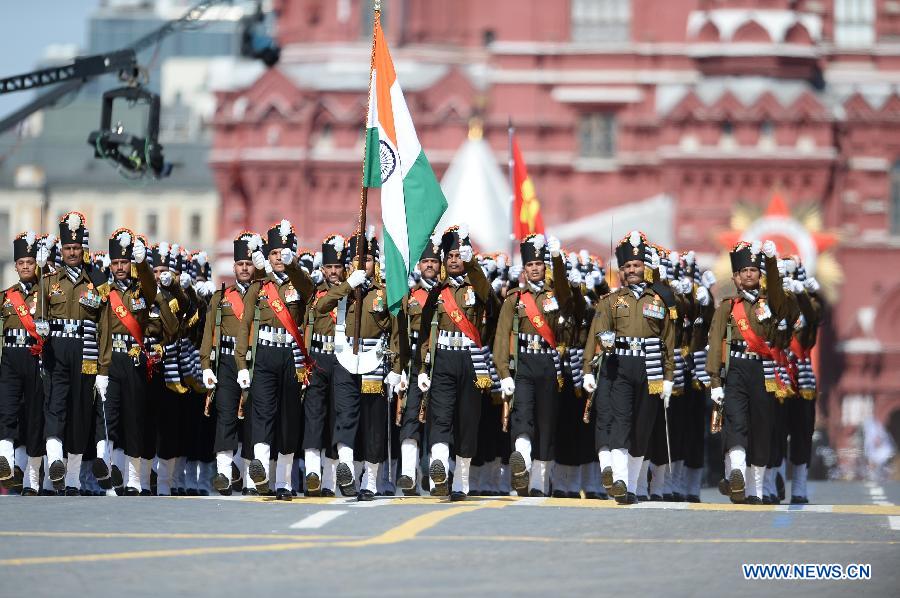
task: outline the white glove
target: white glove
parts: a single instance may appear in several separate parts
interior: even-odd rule
[[[318,269],[314,269],[310,274],[312,281],[317,285],[322,282],[324,278],[322,272]]]
[[[692,292],[693,284],[691,280],[687,278],[683,278],[679,281],[680,287],[680,293],[683,295],[688,295]]]
[[[674,385],[674,381],[664,380],[663,383],[663,387],[660,396],[664,403],[664,407],[668,408]]]
[[[702,306],[708,306],[710,302],[710,296],[709,292],[705,286],[701,286],[696,289],[695,295],[697,302]]]
[[[660,258],[658,253],[655,249],[651,249],[651,267],[657,270],[660,266]]]
[[[514,394],[515,390],[515,383],[512,377],[506,377],[500,381],[501,391],[504,397],[510,397]]]
[[[391,371],[386,376],[384,380],[387,385],[392,388],[398,387],[400,383],[401,379],[401,374]]]
[[[584,278],[580,271],[576,268],[572,268],[568,273],[568,279],[571,284],[575,285],[579,285],[583,282]]]
[[[770,240],[768,240],[763,243],[762,247],[762,251],[767,258],[773,258],[776,254],[776,246],[774,242]]]
[[[711,270],[705,270],[701,276],[701,282],[706,289],[708,289],[716,283],[716,278],[714,274]]]
[[[608,350],[613,348],[615,343],[615,332],[611,331],[605,331],[600,334],[601,345]]]
[[[283,248],[281,251],[281,262],[286,265],[293,263],[294,258],[294,254],[292,250],[288,248]]]
[[[179,278],[179,283],[182,289],[186,289],[191,286],[192,280],[189,274],[182,272]]]
[[[588,274],[586,281],[586,286],[589,288],[594,288],[600,285],[603,277],[600,271],[594,270]]]
[[[358,269],[355,270],[348,276],[347,281],[351,288],[355,288],[361,285],[366,279],[366,274],[365,270]]]
[[[802,283],[804,288],[809,292],[812,293],[818,292],[820,290],[820,286],[817,280],[813,277],[809,277]]]
[[[498,269],[502,269],[506,267],[507,263],[506,256],[501,254],[497,257],[496,261],[497,263]]]
[[[249,389],[251,384],[249,370],[243,369],[238,372],[237,377],[237,382],[240,388],[244,390]]]
[[[214,389],[217,383],[217,378],[214,373],[211,369],[204,369],[202,375],[204,387],[208,390]]]
[[[592,393],[596,390],[597,386],[595,378],[593,374],[584,374],[582,386],[587,393]]]
[[[460,259],[461,257],[462,261],[467,263],[471,261],[474,255],[472,247],[469,245],[461,245],[459,249]]]
[[[510,281],[518,281],[519,278],[522,272],[522,266],[517,264],[510,266],[508,276]]]
[[[98,374],[95,379],[95,387],[98,393],[101,397],[101,401],[105,401],[109,382],[109,379],[107,375],[100,375]]]
[[[45,267],[49,256],[49,250],[41,244],[36,253],[36,262],[38,267],[41,268]]]
[[[492,281],[491,285],[494,292],[499,294],[503,286],[504,282],[500,277],[498,277]]]
[[[269,263],[265,256],[259,251],[254,251],[251,257],[254,267],[258,270],[263,270],[269,267]]]
[[[794,294],[799,294],[803,293],[807,286],[802,282],[794,279],[790,279],[791,281],[791,289]]]
[[[174,281],[172,272],[168,270],[164,270],[160,275],[160,282],[161,286],[167,288],[171,286]]]
[[[717,388],[712,388],[710,394],[712,401],[718,405],[721,405],[724,399],[724,390],[721,386]]]
[[[418,387],[423,393],[428,391],[430,387],[431,383],[428,374],[424,373],[420,373],[418,376]]]
[[[398,384],[398,391],[406,391],[409,385],[408,376],[404,370],[401,374],[400,381]]]
[[[134,241],[132,252],[133,257],[133,261],[138,264],[143,263],[146,258],[146,247],[142,241],[138,239]]]
[[[556,257],[560,256],[561,247],[561,243],[559,239],[555,237],[550,237],[547,244],[549,253],[551,257]]]

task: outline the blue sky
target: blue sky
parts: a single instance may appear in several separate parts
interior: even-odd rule
[[[5,24],[0,55],[0,78],[31,71],[42,57],[47,46],[55,43],[76,44],[83,49],[87,39],[87,21],[90,14],[99,4],[99,0],[3,0],[0,4],[0,20]],[[0,96],[0,117],[5,116],[34,97],[32,92],[17,92]]]

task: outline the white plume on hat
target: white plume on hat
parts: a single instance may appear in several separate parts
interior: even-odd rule
[[[132,238],[130,234],[126,231],[121,231],[116,238],[120,245],[123,249],[127,248],[132,242]]]
[[[54,234],[50,233],[43,239],[43,243],[45,247],[50,248],[56,244],[57,240],[56,236]]]
[[[367,227],[365,236],[367,241],[370,241],[375,238],[375,226],[373,225],[368,225]]]
[[[320,267],[322,264],[323,255],[321,251],[316,251],[313,257],[313,266],[316,268]]]
[[[687,252],[688,253],[684,256],[685,262],[689,265],[693,265],[695,261],[696,257],[695,252],[692,250]]]
[[[345,248],[345,239],[340,235],[334,235],[328,243],[333,247],[338,254]]]
[[[158,245],[158,252],[161,258],[167,258],[170,250],[170,246],[168,242],[162,241]]]
[[[430,239],[431,245],[434,247],[440,247],[441,239],[441,235],[440,235],[436,232],[435,232],[431,235]]]
[[[79,214],[73,212],[68,215],[66,222],[68,227],[71,232],[75,232],[82,224],[81,218]]]
[[[279,225],[279,233],[282,237],[286,237],[290,235],[292,231],[291,223],[287,219],[282,219]]]
[[[36,233],[30,230],[26,232],[26,233],[24,238],[26,242],[27,246],[29,250],[34,245],[36,238]]]
[[[631,232],[629,236],[629,240],[630,244],[634,247],[638,247],[641,242],[641,237],[639,231],[636,230]]]
[[[205,266],[208,260],[208,254],[204,251],[199,251],[195,256],[195,260],[198,265],[202,267]]]
[[[753,241],[750,247],[750,250],[753,255],[756,255],[760,253],[762,245],[760,241],[756,240],[754,241]]]
[[[247,241],[247,245],[251,252],[261,249],[262,245],[262,240],[260,234],[253,234]]]
[[[108,254],[104,253],[101,258],[101,261],[104,268],[109,268],[111,264],[111,259]]]
[[[533,244],[536,250],[540,250],[545,246],[546,242],[545,235],[538,233],[533,236],[529,241]]]
[[[588,263],[590,260],[590,256],[589,252],[585,249],[581,249],[578,254],[580,259],[581,263],[584,264]]]
[[[668,255],[670,261],[673,266],[680,262],[681,257],[679,253],[678,252],[674,250],[670,252],[669,257]]]
[[[460,224],[457,228],[457,235],[461,241],[468,239],[469,235],[469,230],[467,224]]]

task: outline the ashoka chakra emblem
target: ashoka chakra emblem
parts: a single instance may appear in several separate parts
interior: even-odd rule
[[[379,145],[380,162],[381,180],[382,184],[388,179],[395,170],[397,162],[395,153],[387,142],[383,140],[380,140]]]

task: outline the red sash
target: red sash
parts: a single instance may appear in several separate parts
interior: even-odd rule
[[[311,372],[315,365],[309,356],[301,333],[298,327],[290,313],[287,309],[278,292],[276,285],[271,282],[266,282],[263,286],[263,291],[270,307],[282,325],[291,335],[294,339],[303,357],[307,372]]]
[[[549,324],[542,313],[538,309],[533,294],[529,292],[521,292],[520,298],[525,307],[526,314],[529,320],[544,340],[554,349],[557,347],[555,336]]]
[[[420,306],[424,307],[427,301],[428,293],[425,289],[418,288],[411,291],[411,296],[418,302]]]
[[[36,325],[26,305],[23,297],[19,291],[9,289],[6,294],[7,299],[11,302],[20,321],[29,334],[34,338],[36,342],[30,349],[31,354],[37,356],[41,354],[44,343],[44,339],[37,333]]]
[[[731,314],[738,326],[750,352],[756,353],[766,359],[773,361],[778,365],[787,367],[787,361],[786,354],[782,350],[769,347],[765,340],[753,331],[746,313],[743,301],[733,300]],[[776,367],[775,372],[776,381],[780,388],[784,388],[789,385],[789,381],[785,381]]]
[[[236,289],[232,288],[225,291],[225,297],[230,303],[235,316],[241,321],[244,310],[244,304],[243,299],[239,292]]]
[[[143,343],[143,332],[139,324],[135,318],[125,306],[118,290],[112,290],[109,295],[109,299],[113,312],[139,346],[142,351],[146,352]]]
[[[478,348],[482,348],[482,344],[479,332],[475,325],[466,318],[465,313],[458,307],[454,294],[453,289],[448,286],[441,290],[440,296],[444,302],[445,310],[450,318],[463,334],[471,340]]]
[[[147,380],[151,379],[159,359],[157,354],[148,352],[144,345],[143,331],[136,319],[124,305],[119,290],[112,290],[109,294],[109,301],[113,312],[135,341],[140,349],[145,354],[147,361]]]
[[[320,290],[317,291],[314,305],[322,297],[327,294],[328,290]],[[329,312],[329,314],[334,324],[336,324],[337,314],[337,306]]]
[[[791,341],[790,348],[791,352],[796,356],[798,360],[803,360],[809,357],[808,351],[803,348],[799,340],[794,336]]]

